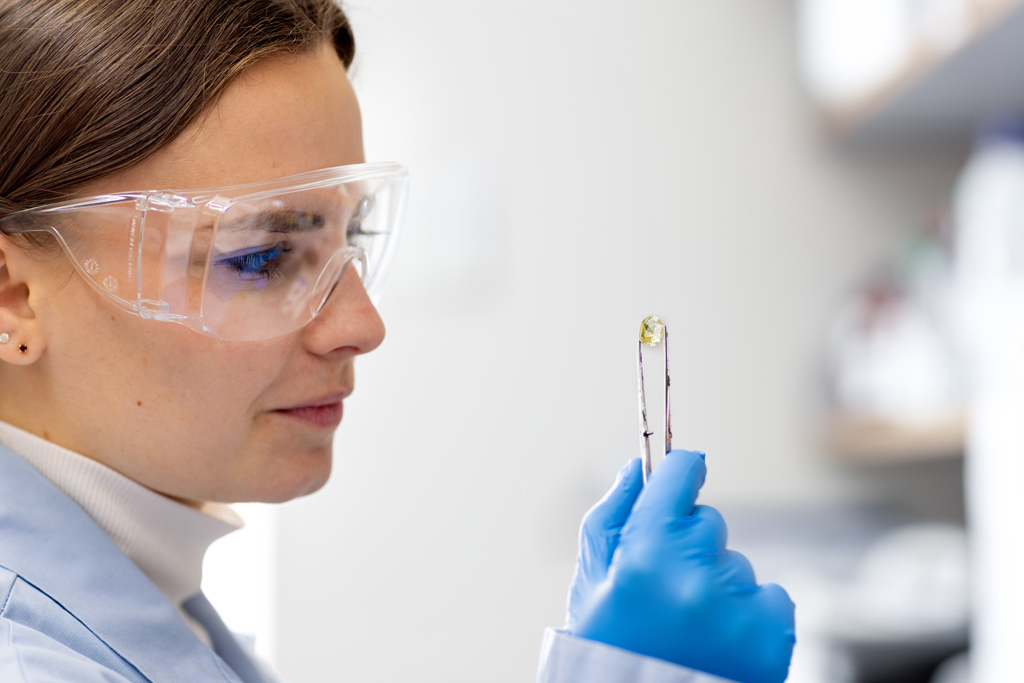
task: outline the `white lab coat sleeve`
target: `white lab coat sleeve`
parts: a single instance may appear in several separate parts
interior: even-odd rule
[[[594,641],[573,636],[567,632],[549,628],[545,630],[538,675],[538,683],[733,683],[721,678]]]

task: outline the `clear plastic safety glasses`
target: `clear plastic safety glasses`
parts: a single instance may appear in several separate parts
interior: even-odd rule
[[[293,332],[311,321],[320,311],[350,264],[355,263],[369,296],[377,297],[395,251],[408,188],[408,171],[398,164],[385,163],[351,165],[315,171],[272,181],[208,190],[132,192],[92,197],[20,211],[0,218],[0,232],[7,234],[45,232],[54,236],[79,273],[94,287],[120,307],[144,318],[181,323],[201,333],[229,340],[267,339]]]

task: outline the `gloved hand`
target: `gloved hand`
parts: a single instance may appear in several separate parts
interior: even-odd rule
[[[623,467],[612,489],[583,519],[576,570],[570,590],[566,630],[579,636],[743,683],[781,683],[787,676],[794,642],[794,607],[784,589],[774,584],[757,586],[751,565],[741,554],[725,549],[727,529],[721,515],[711,507],[694,505],[706,473],[703,453],[673,450],[642,488],[639,458]]]

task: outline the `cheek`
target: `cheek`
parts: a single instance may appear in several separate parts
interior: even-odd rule
[[[91,294],[69,286],[66,292],[39,309],[61,326],[51,328],[45,355],[58,399],[51,402],[65,427],[64,445],[100,460],[140,483],[168,494],[190,499],[283,501],[315,491],[325,483],[331,471],[331,435],[302,428],[268,411],[304,395],[310,369],[302,365],[301,337],[297,335],[264,342],[222,342],[179,325],[140,319]]]
[[[228,344],[202,335],[178,325],[140,321],[146,333],[144,341],[131,351],[135,357],[134,364],[147,374],[143,387],[155,405],[178,413],[178,417],[205,424],[226,420],[216,431],[247,426],[258,416],[262,395],[284,371],[289,354],[286,349],[273,349],[253,342]]]
[[[262,394],[284,371],[289,356],[288,341],[274,345],[262,343],[227,343],[201,335],[181,325],[140,319],[101,300],[90,292],[70,291],[60,298],[54,318],[63,325],[52,332],[49,352],[58,360],[64,382],[86,394],[122,420],[163,434],[180,443],[183,436],[217,442],[230,438],[244,438],[243,432],[250,428]]]

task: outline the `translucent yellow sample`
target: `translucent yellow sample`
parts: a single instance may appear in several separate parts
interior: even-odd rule
[[[657,315],[652,315],[644,319],[640,327],[639,338],[641,342],[649,346],[655,346],[662,340],[664,328],[664,325]]]

